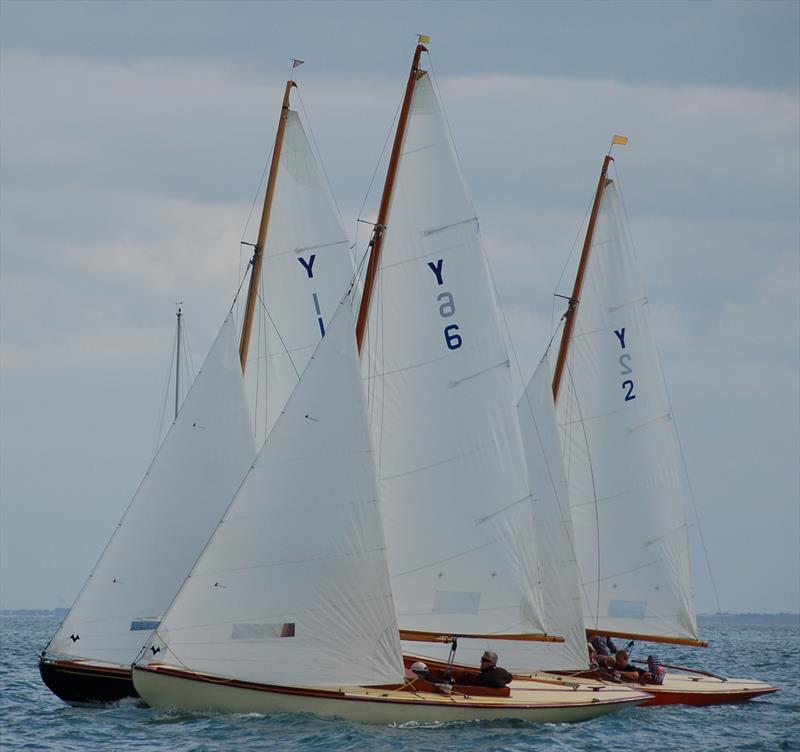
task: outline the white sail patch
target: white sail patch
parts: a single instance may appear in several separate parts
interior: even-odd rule
[[[478,614],[481,594],[482,593],[476,592],[436,591],[432,613],[441,614]]]
[[[628,619],[635,619],[639,620],[644,619],[647,609],[647,602],[642,602],[610,599],[607,614],[610,617],[616,617]]]

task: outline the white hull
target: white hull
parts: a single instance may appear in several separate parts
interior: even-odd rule
[[[475,696],[471,697],[402,691],[380,688],[348,687],[325,689],[273,686],[240,682],[232,683],[220,678],[172,671],[133,669],[133,679],[137,691],[150,706],[159,709],[179,708],[184,710],[247,713],[309,713],[368,723],[389,724],[512,719],[542,723],[564,723],[584,721],[640,704],[649,699],[649,695],[627,688],[582,688],[577,690],[529,681],[512,682],[511,697]]]

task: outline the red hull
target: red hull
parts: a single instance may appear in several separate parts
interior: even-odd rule
[[[653,685],[634,685],[652,695],[651,699],[643,703],[642,707],[660,705],[669,705],[678,704],[700,706],[735,703],[747,701],[754,698],[779,691],[779,689],[774,687],[760,689],[720,692],[701,692],[660,690]]]

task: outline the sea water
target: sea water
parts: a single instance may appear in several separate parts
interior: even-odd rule
[[[704,637],[712,642],[709,649],[690,649],[671,646],[635,646],[634,658],[656,650],[663,661],[735,676],[762,679],[782,688],[781,692],[745,703],[706,707],[667,706],[631,709],[582,724],[529,724],[517,722],[485,722],[396,727],[374,726],[304,715],[241,715],[164,713],[137,706],[134,700],[103,709],[71,708],[54,696],[39,680],[37,656],[59,624],[52,618],[0,617],[0,750],[155,750],[196,752],[216,750],[267,750],[294,752],[301,750],[340,750],[462,752],[549,750],[643,751],[674,750],[701,751],[800,750],[800,628],[796,626],[710,626],[703,629]]]

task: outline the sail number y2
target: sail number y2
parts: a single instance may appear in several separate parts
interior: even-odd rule
[[[631,357],[628,352],[623,352],[619,357],[619,363],[621,367],[620,376],[633,376],[633,370],[630,365]],[[634,382],[632,378],[628,378],[623,381],[621,386],[624,393],[624,397],[625,401],[630,401],[635,399],[634,388]],[[614,333],[618,339],[622,350],[626,351],[625,335],[626,331],[624,327],[618,330],[614,330]]]
[[[311,254],[308,260],[301,256],[297,258],[299,262],[306,271],[308,279],[314,279],[313,268],[316,257],[316,254]],[[317,320],[321,335],[324,337],[325,333],[325,328],[323,320],[318,296],[316,292],[312,292],[312,297],[317,317]]]
[[[450,323],[444,327],[443,333],[446,345],[451,350],[458,350],[463,344],[462,337],[459,333],[459,325],[456,323]],[[455,314],[455,303],[452,293],[444,291],[437,295],[436,299],[439,305],[439,313],[442,318],[449,319]],[[428,262],[427,264],[435,276],[437,281],[437,286],[444,286],[443,277],[443,259],[439,259],[435,262]]]

